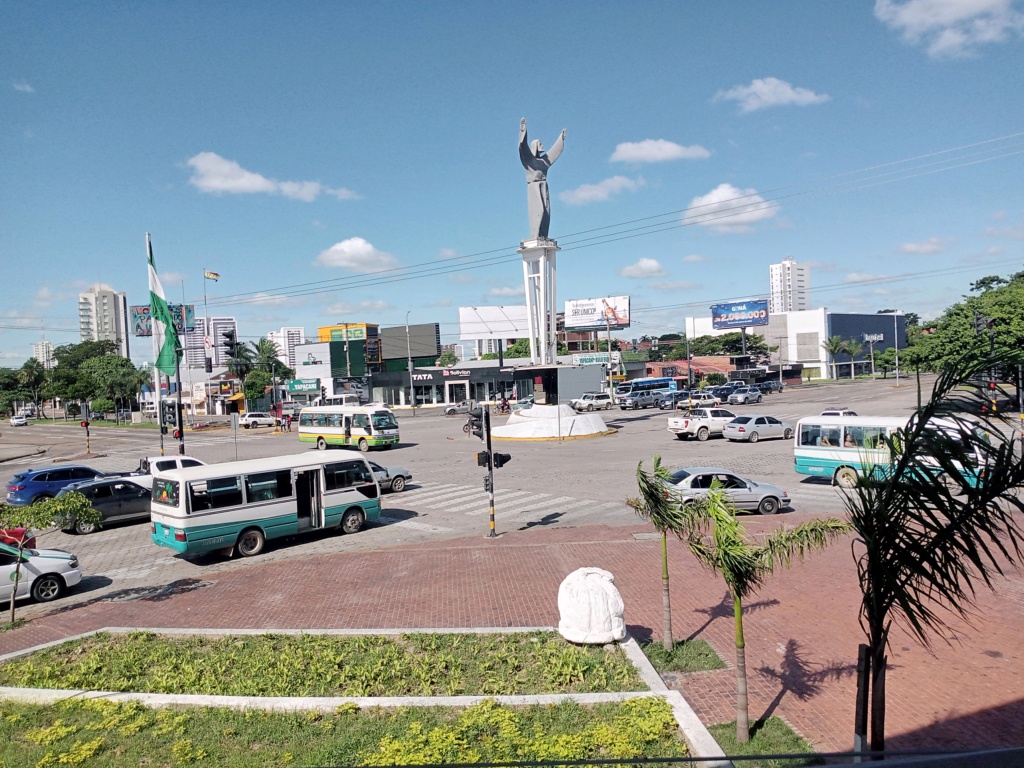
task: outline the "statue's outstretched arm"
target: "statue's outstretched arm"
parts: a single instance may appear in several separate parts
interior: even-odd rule
[[[547,156],[549,164],[553,164],[558,158],[562,152],[564,147],[564,140],[567,132],[563,129],[560,135],[551,148],[547,153]]]
[[[524,167],[529,168],[533,158],[529,148],[527,133],[526,120],[525,117],[521,119],[519,137],[519,150],[521,161]]]

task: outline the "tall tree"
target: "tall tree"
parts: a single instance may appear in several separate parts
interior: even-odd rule
[[[134,393],[137,376],[137,369],[128,359],[112,354],[99,357],[91,358],[83,362],[79,370],[85,374],[93,384],[94,388],[90,395],[90,398],[102,395],[115,403],[115,413],[121,403],[129,403]]]
[[[276,343],[266,338],[261,338],[251,344],[254,355],[254,363],[256,367],[279,379],[292,378],[295,372],[280,360],[280,351]]]
[[[968,620],[977,585],[992,586],[994,577],[1021,560],[1023,501],[1018,492],[1024,484],[1024,468],[1009,420],[1000,413],[981,410],[987,393],[976,378],[989,367],[987,344],[979,344],[945,367],[934,385],[930,398],[898,433],[886,440],[890,458],[884,466],[865,465],[853,492],[843,497],[855,537],[855,558],[862,594],[860,622],[868,643],[870,660],[870,749],[884,750],[887,658],[891,626],[896,621],[927,647],[932,635],[952,636],[945,614]],[[1021,362],[1021,347],[997,346],[994,357],[997,364],[1015,365]],[[980,413],[977,423],[963,417],[964,411]]]
[[[18,380],[21,386],[30,392],[32,396],[32,400],[35,405],[39,405],[40,393],[46,382],[46,370],[40,361],[35,358],[29,358],[18,371]]]
[[[850,356],[851,374],[851,380],[855,380],[855,359],[863,352],[864,344],[860,341],[856,339],[848,339],[844,344],[844,351]]]
[[[822,342],[821,346],[828,356],[832,369],[833,379],[837,379],[836,366],[835,357],[845,351],[846,343],[839,335],[829,337],[825,342]]]

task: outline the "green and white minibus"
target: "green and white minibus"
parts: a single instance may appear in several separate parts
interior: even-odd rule
[[[361,455],[328,458],[308,453],[217,464],[158,472],[154,477],[151,505],[151,538],[154,543],[181,553],[198,553],[222,550],[230,554],[236,550],[243,556],[258,555],[264,548],[266,540],[320,529],[339,528],[345,533],[356,533],[368,521],[377,520],[381,515],[380,490],[370,466]]]
[[[320,450],[325,450],[331,445],[356,446],[364,452],[374,447],[388,448],[399,443],[399,427],[394,413],[384,404],[370,404],[365,406],[351,405],[317,406],[302,409],[299,415],[299,442],[315,443]]]
[[[887,437],[891,442],[896,432],[908,426],[909,417],[818,416],[799,420],[794,438],[794,468],[797,473],[828,478],[835,484],[849,488],[855,487],[858,477],[864,475],[866,468],[878,474],[884,473],[891,465],[892,459]],[[953,438],[969,422],[957,423],[942,418],[929,423],[929,428],[934,428]],[[969,467],[959,469],[964,478],[973,486],[980,475],[978,468],[984,457],[974,456]],[[941,473],[936,461],[935,468],[936,477]]]

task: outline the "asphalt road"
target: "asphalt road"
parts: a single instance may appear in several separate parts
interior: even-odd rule
[[[355,535],[325,533],[268,543],[268,551],[253,560],[227,559],[220,555],[184,558],[150,543],[148,522],[118,525],[84,537],[55,531],[42,534],[38,545],[76,552],[87,575],[81,586],[59,603],[68,604],[104,597],[126,600],[172,582],[264,562],[335,552],[367,550],[437,539],[487,534],[489,506],[475,455],[482,443],[462,432],[464,418],[422,413],[400,415],[402,444],[390,450],[370,453],[371,460],[412,470],[413,480],[403,493],[383,496],[384,517]],[[794,474],[791,441],[764,440],[756,444],[733,443],[717,438],[704,442],[678,440],[665,429],[669,411],[601,411],[615,435],[559,442],[495,442],[495,449],[512,455],[512,462],[495,471],[497,532],[541,526],[621,525],[635,522],[634,512],[623,501],[636,492],[636,465],[658,453],[669,466],[708,465],[728,467],[745,477],[781,485],[794,500],[782,513],[797,523],[811,516],[843,513],[840,491],[827,483]],[[91,449],[96,458],[79,458],[85,451],[84,431],[75,423],[3,429],[0,450],[15,443],[46,448],[44,456],[0,464],[5,481],[19,469],[69,458],[105,471],[134,469],[142,456],[159,455],[159,436],[155,431],[100,427],[91,428]],[[918,399],[915,384],[904,380],[898,389],[891,380],[791,387],[757,405],[731,407],[735,413],[766,413],[795,424],[800,417],[817,414],[827,406],[849,406],[862,415],[910,415]],[[227,430],[186,434],[186,453],[210,463],[311,451],[298,441],[297,432],[275,434],[271,429]],[[19,611],[26,616],[49,607],[24,603]],[[177,444],[167,440],[165,453],[177,453]]]

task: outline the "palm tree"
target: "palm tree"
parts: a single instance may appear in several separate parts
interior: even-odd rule
[[[228,370],[239,378],[242,382],[244,388],[244,382],[249,373],[254,369],[256,361],[256,354],[255,345],[251,346],[247,344],[241,343],[235,348],[235,354],[229,358],[228,366]]]
[[[653,471],[649,474],[643,470],[643,460],[638,464],[636,475],[640,493],[640,498],[628,498],[625,503],[633,508],[637,515],[652,524],[661,537],[661,549],[663,596],[663,647],[670,652],[674,643],[672,634],[667,547],[667,534],[670,530],[678,535],[686,529],[686,519],[680,506],[667,491],[670,474],[667,468],[663,466],[659,455],[655,455],[652,461]]]
[[[844,351],[846,343],[839,335],[829,337],[825,342],[822,342],[821,346],[828,356],[832,367],[832,378],[837,380],[835,357]]]
[[[836,518],[809,521],[794,528],[782,527],[755,545],[737,519],[735,506],[720,487],[712,487],[705,500],[686,505],[687,526],[690,531],[686,537],[687,546],[701,564],[723,577],[732,596],[735,628],[737,691],[737,743],[749,742],[749,721],[745,656],[745,643],[742,618],[743,600],[760,588],[778,565],[789,567],[794,554],[802,557],[811,550],[824,548],[833,540],[849,532],[851,527],[844,521]]]
[[[844,351],[850,356],[851,374],[851,380],[855,380],[855,373],[854,369],[855,365],[855,358],[863,352],[863,343],[854,339],[849,339],[844,344]]]
[[[983,343],[947,365],[934,385],[931,397],[908,422],[907,427],[886,440],[890,455],[887,466],[866,466],[852,493],[844,496],[850,523],[857,535],[855,557],[863,597],[860,609],[860,624],[866,636],[870,660],[870,749],[884,750],[886,653],[892,623],[899,622],[927,648],[932,633],[947,638],[951,633],[943,612],[966,620],[979,582],[992,587],[993,577],[1021,560],[1022,527],[1019,514],[1024,511],[1024,502],[1017,493],[1024,484],[1024,464],[1008,417],[982,409],[989,395],[979,379],[990,366],[1012,368],[1022,361],[1017,349],[997,348],[990,359]],[[980,412],[979,421],[967,420],[964,411]]]

